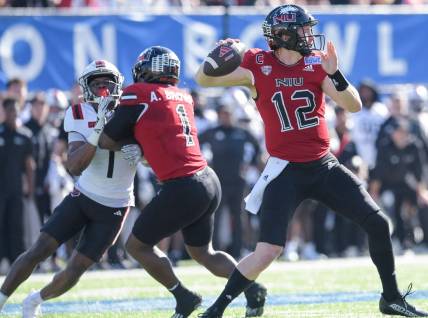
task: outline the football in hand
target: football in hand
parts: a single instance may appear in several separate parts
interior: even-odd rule
[[[226,75],[232,72],[241,64],[243,56],[245,52],[245,45],[241,42],[226,42],[218,46],[209,53],[204,62],[203,70],[206,75],[215,77],[222,76]]]

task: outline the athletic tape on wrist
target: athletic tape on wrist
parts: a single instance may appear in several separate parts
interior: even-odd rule
[[[87,138],[87,142],[96,147],[97,147],[101,132],[100,130],[99,134],[97,131],[93,131],[89,137]]]

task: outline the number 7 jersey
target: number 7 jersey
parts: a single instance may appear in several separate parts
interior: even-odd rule
[[[319,159],[329,152],[329,137],[327,124],[325,118],[325,109],[324,94],[321,87],[323,81],[327,75],[322,68],[320,56],[314,54],[303,57],[294,65],[285,65],[277,59],[272,51],[264,51],[260,49],[251,49],[246,52],[241,66],[251,71],[254,78],[254,85],[257,91],[256,105],[264,122],[265,130],[266,147],[270,155],[293,162],[307,162]]]
[[[75,186],[78,190],[91,199],[105,206],[117,208],[130,206],[134,205],[133,183],[136,170],[135,166],[130,166],[127,160],[123,159],[123,154],[119,151],[115,152],[102,149],[97,147],[96,152],[91,162],[78,179]],[[96,122],[97,114],[93,106],[87,103],[74,105],[69,107],[66,112],[64,122],[64,130],[68,133],[78,133],[84,141],[92,132]]]

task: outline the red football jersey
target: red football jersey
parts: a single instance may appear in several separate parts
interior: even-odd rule
[[[192,175],[206,166],[207,162],[201,154],[194,117],[194,103],[190,94],[174,86],[160,84],[136,83],[125,88],[120,103],[120,107],[140,105],[145,104],[146,107],[134,126],[134,136],[143,149],[145,158],[155,173],[159,180],[164,181],[170,179]]]
[[[304,57],[297,63],[291,66],[281,63],[274,55],[273,51],[264,51],[260,49],[251,49],[246,52],[241,66],[251,71],[254,78],[254,84],[257,90],[257,97],[255,101],[264,123],[265,129],[266,146],[270,155],[293,162],[307,162],[319,159],[329,152],[329,137],[327,124],[325,118],[325,107],[324,94],[321,87],[322,82],[327,75],[322,68],[320,56],[314,54]]]

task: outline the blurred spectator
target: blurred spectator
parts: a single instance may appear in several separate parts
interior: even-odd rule
[[[363,107],[361,111],[352,115],[353,124],[351,130],[351,137],[356,146],[357,152],[358,154],[368,166],[369,169],[373,169],[376,161],[376,148],[375,144],[380,127],[388,115],[388,110],[384,104],[379,101],[379,94],[377,89],[373,82],[366,80],[360,83],[358,89],[362,102]]]
[[[412,120],[412,127],[411,132],[422,142],[424,149],[424,154],[428,159],[428,90],[425,86],[419,85],[412,89],[408,95],[409,116]]]
[[[55,0],[9,0],[9,5],[12,7],[53,7],[55,4]]]
[[[49,190],[49,186],[46,181],[54,141],[58,133],[57,129],[51,126],[47,121],[49,113],[49,107],[46,102],[44,93],[40,92],[35,94],[30,103],[31,105],[31,119],[24,125],[32,131],[33,154],[36,166],[35,175],[35,200],[41,224],[44,224],[44,219],[50,216],[51,212],[51,203]]]
[[[192,90],[191,95],[194,101],[194,110],[195,120],[197,128],[198,134],[201,134],[208,129],[213,127],[217,120],[217,114],[212,110],[207,108],[207,102],[205,97],[200,95],[197,90]]]
[[[77,82],[71,87],[70,92],[70,99],[69,104],[71,105],[75,105],[83,102],[82,95],[82,91],[80,86]]]
[[[52,127],[59,128],[61,127],[64,117],[66,108],[70,105],[69,104],[67,97],[64,92],[58,89],[50,89],[46,91],[45,98],[46,102],[49,107],[49,114],[47,120]]]
[[[230,215],[232,240],[228,250],[233,257],[238,258],[241,256],[242,243],[242,228],[241,217],[248,217],[248,214],[242,214],[242,202],[247,185],[245,179],[246,171],[250,165],[258,165],[260,150],[258,142],[251,133],[244,129],[237,126],[234,116],[234,105],[220,105],[217,110],[218,114],[218,126],[208,130],[200,136],[200,140],[202,151],[212,167],[218,175],[222,186],[222,197],[220,206],[215,215],[215,221],[213,242],[214,248],[219,249],[226,250],[226,246],[221,246],[222,241],[219,235],[221,217],[227,209]]]
[[[4,123],[0,125],[0,167],[0,260],[5,257],[12,263],[25,249],[24,243],[23,220],[23,196],[32,197],[34,190],[33,182],[34,164],[32,153],[31,133],[26,127],[18,127],[17,123],[19,107],[19,103],[16,99],[10,98],[4,98],[3,103],[5,118]]]
[[[2,124],[3,123],[5,119],[5,115],[3,107],[0,106],[0,124]],[[3,101],[3,96],[0,91],[0,105],[2,105]]]
[[[51,202],[50,210],[53,211],[59,204],[63,200],[65,196],[73,190],[74,184],[73,178],[70,176],[66,170],[65,165],[67,158],[67,149],[62,142],[55,141],[53,145],[52,156],[51,154],[48,171],[46,178],[46,182],[48,186]]]
[[[97,0],[55,0],[56,4],[56,6],[61,8],[82,7],[96,7],[99,5],[98,4]]]
[[[218,103],[221,105],[232,105],[234,113],[234,119],[237,125],[251,132],[261,145],[263,144],[264,138],[264,127],[260,115],[257,110],[254,101],[250,98],[250,94],[249,90],[243,87],[229,87],[224,91],[219,98]]]
[[[376,142],[376,147],[378,148],[383,146],[391,142],[392,133],[395,129],[396,124],[397,120],[404,119],[402,118],[407,118],[408,114],[408,106],[406,97],[403,94],[397,93],[391,96],[389,100],[388,106],[390,114],[390,116],[384,121],[379,130],[378,136]]]
[[[19,113],[20,113],[24,110],[25,104],[27,100],[28,92],[27,83],[23,80],[15,77],[15,78],[10,79],[6,84],[6,88],[5,97],[10,97],[14,98],[18,101]],[[26,115],[28,115],[27,120],[29,117],[29,113]]]
[[[409,121],[405,119],[398,119],[392,127],[391,142],[380,147],[378,152],[376,168],[373,175],[372,190],[375,198],[379,198],[381,194],[387,191],[393,193],[392,211],[395,224],[395,229],[393,235],[397,237],[400,243],[402,248],[407,249],[411,247],[414,242],[412,221],[417,213],[417,200],[420,189],[424,187],[422,181],[422,168],[426,163],[421,155],[422,148],[419,142],[409,134],[410,125]]]
[[[358,156],[355,144],[351,139],[349,131],[349,113],[339,106],[335,108],[336,119],[335,130],[339,140],[339,147],[334,153],[340,163],[349,169],[363,181],[366,181],[367,177],[367,166],[364,164],[362,159]],[[334,221],[332,228],[333,239],[332,242],[333,251],[336,255],[349,256],[363,255],[365,244],[365,236],[363,230],[355,224],[338,214],[330,212],[330,216]]]

